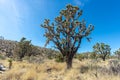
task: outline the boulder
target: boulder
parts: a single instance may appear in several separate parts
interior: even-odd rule
[[[2,64],[0,64],[0,71],[6,71],[8,69]]]

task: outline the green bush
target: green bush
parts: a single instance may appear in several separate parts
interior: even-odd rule
[[[80,73],[84,73],[88,72],[89,68],[88,66],[83,66],[83,64],[80,68]]]
[[[1,60],[5,60],[7,58],[0,53],[0,58]]]
[[[55,58],[55,61],[58,62],[64,62],[65,61],[63,56],[61,55],[63,54],[57,54]]]
[[[25,56],[22,60],[29,60],[31,58],[29,56]]]
[[[94,59],[98,58],[98,55],[94,52],[90,54],[90,59]]]
[[[84,55],[82,54],[78,54],[75,56],[78,60],[82,61],[84,59]]]
[[[39,64],[44,62],[44,59],[42,57],[38,56],[30,56],[28,62],[32,63],[36,63]]]

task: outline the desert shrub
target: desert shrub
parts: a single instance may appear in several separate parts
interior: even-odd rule
[[[88,72],[89,68],[88,66],[83,66],[83,64],[80,68],[80,73],[84,73]]]
[[[65,60],[62,55],[58,53],[55,58],[55,61],[58,62],[64,62]]]
[[[43,56],[49,59],[55,59],[57,54],[60,52],[54,50],[50,48],[41,48],[43,49],[39,49],[41,50],[37,52],[40,52],[42,54],[37,54]]]
[[[85,58],[83,54],[78,54],[77,57],[77,59],[81,61]]]
[[[29,60],[31,58],[29,56],[25,56],[22,60]]]
[[[50,52],[47,56],[48,59],[53,59],[54,58],[51,54]]]
[[[86,52],[82,53],[82,54],[84,58],[84,59],[88,59],[89,57],[90,52]]]
[[[98,69],[97,69],[99,73],[103,74],[104,76],[105,74],[112,75],[120,75],[120,61],[116,60],[112,60],[108,62],[110,63],[105,67],[106,66],[102,67],[98,66]]]
[[[6,58],[4,55],[0,54],[0,58],[1,60],[5,60]]]
[[[31,63],[39,63],[37,64],[42,63],[44,62],[44,59],[42,57],[38,56],[30,56],[28,61]]]
[[[116,59],[116,55],[111,55],[110,54],[109,59]]]
[[[9,74],[3,75],[5,76],[0,79],[1,80],[22,80],[21,77],[24,73],[20,72],[13,72],[15,73],[11,72]]]
[[[112,74],[116,75],[120,74],[120,61],[118,60],[113,60],[109,61],[109,69]]]
[[[90,54],[90,59],[94,59],[98,58],[97,54],[94,52]]]

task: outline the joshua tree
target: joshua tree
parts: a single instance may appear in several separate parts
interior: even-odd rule
[[[100,56],[103,60],[104,62],[106,58],[109,54],[110,56],[110,51],[111,49],[109,45],[102,43],[96,43],[93,47],[95,53],[100,54]]]
[[[120,47],[118,50],[114,52],[115,54],[118,58],[120,61]]]
[[[26,56],[31,56],[32,55],[31,51],[32,53],[32,46],[31,41],[27,41],[26,38],[23,37],[18,44],[14,51],[14,56],[17,56],[17,59],[18,57],[21,61],[23,57]]]
[[[67,69],[71,68],[72,66],[72,60],[74,56],[79,48],[81,43],[81,40],[86,37],[89,42],[91,38],[87,37],[93,30],[94,27],[90,24],[87,29],[86,24],[84,20],[80,21],[79,22],[79,17],[82,15],[83,11],[78,8],[78,7],[70,5],[67,5],[65,10],[61,10],[59,16],[55,18],[55,22],[52,23],[51,24],[49,19],[45,19],[45,20],[44,24],[40,25],[45,29],[45,35],[44,35],[47,39],[45,46],[51,41],[52,42],[55,44],[55,48],[56,48],[61,52],[63,56],[66,60],[67,65]]]

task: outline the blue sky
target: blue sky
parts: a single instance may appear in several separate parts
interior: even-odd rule
[[[36,45],[41,46],[43,47],[45,43],[45,37],[43,37],[44,29],[40,28],[40,23],[41,25],[44,21],[44,19],[50,19],[52,22],[56,16],[58,16],[61,9],[65,9],[66,4],[71,4],[80,7],[83,11],[83,16],[80,18],[84,18],[86,21],[87,25],[92,23],[95,27],[95,29],[90,36],[92,39],[90,43],[85,39],[83,39],[80,47],[79,52],[93,51],[92,50],[92,46],[97,42],[103,42],[110,45],[112,49],[112,52],[117,49],[120,48],[120,35],[119,37],[120,31],[120,0],[0,0],[0,36],[4,36],[6,40],[7,39],[20,41],[21,37],[25,37],[29,40],[32,40],[32,43]],[[48,45],[49,48],[52,45]]]

